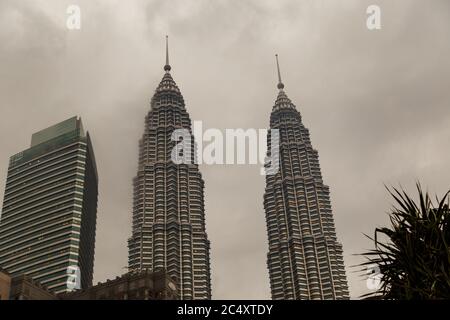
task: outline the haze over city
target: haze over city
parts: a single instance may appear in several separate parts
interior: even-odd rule
[[[144,119],[150,108],[150,99],[164,74],[166,33],[170,36],[171,74],[183,94],[191,120],[202,120],[204,128],[268,128],[270,113],[278,92],[275,53],[279,54],[285,91],[301,114],[304,125],[310,130],[313,147],[318,150],[324,183],[329,186],[338,240],[342,243],[351,298],[357,298],[368,291],[364,278],[352,266],[364,260],[356,255],[374,246],[363,234],[372,235],[376,227],[389,224],[387,213],[393,204],[383,185],[402,186],[411,191],[417,179],[432,192],[441,195],[450,188],[449,153],[446,146],[450,140],[449,84],[450,80],[450,2],[443,0],[435,0],[428,7],[420,0],[376,1],[382,11],[382,29],[370,32],[366,26],[366,9],[373,1],[292,0],[274,1],[261,0],[225,1],[188,0],[170,1],[77,1],[5,0],[0,3],[0,73],[0,103],[4,115],[0,119],[0,181],[5,181],[9,157],[29,147],[31,134],[75,115],[80,116],[92,139],[99,173],[99,198],[94,277],[94,283],[127,272],[127,240],[131,234],[132,202],[132,179],[136,174],[138,162],[138,142],[144,131]],[[200,165],[205,183],[206,227],[211,246],[212,299],[270,299],[269,278],[266,263],[267,239],[263,197],[265,182],[258,165]],[[80,31],[66,29],[66,6],[77,3],[83,17]]]

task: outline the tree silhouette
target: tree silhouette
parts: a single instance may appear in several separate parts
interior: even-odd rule
[[[421,185],[417,183],[417,188],[419,196],[418,204],[403,190],[386,188],[396,203],[390,214],[391,227],[376,228],[373,238],[369,237],[375,243],[375,248],[363,254],[369,260],[360,266],[377,265],[380,272],[379,276],[380,284],[376,291],[362,296],[367,298],[396,299],[408,300],[413,299],[450,299],[450,228],[449,191],[440,201],[436,196],[436,206],[431,199],[428,192],[423,193]]]

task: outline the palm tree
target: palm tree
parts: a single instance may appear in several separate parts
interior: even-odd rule
[[[369,260],[361,265],[365,267],[372,265],[378,266],[380,272],[379,276],[380,284],[375,292],[366,295],[362,297],[388,299],[450,299],[450,229],[449,190],[440,201],[437,197],[435,206],[430,198],[428,192],[424,193],[419,183],[416,184],[419,196],[419,203],[415,202],[403,189],[386,189],[395,200],[396,204],[390,213],[391,227],[376,228],[374,238],[368,237],[375,242],[375,249],[363,254]]]

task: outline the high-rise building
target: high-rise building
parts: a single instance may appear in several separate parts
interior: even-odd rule
[[[286,94],[281,79],[277,55],[278,83],[279,92],[271,113],[269,136],[277,130],[279,138],[279,154],[273,159],[279,159],[279,169],[275,174],[266,174],[266,185],[264,200],[269,246],[267,261],[270,277],[272,299],[348,299],[348,289],[344,266],[342,245],[337,241],[329,194],[329,187],[324,185],[319,164],[318,152],[312,147],[308,130],[302,123],[301,115]],[[268,138],[268,155],[272,157],[271,146],[271,138]]]
[[[196,147],[193,143],[190,153],[183,156],[190,157],[191,163],[178,164],[172,161],[171,154],[176,142],[171,139],[174,129],[183,129],[191,132],[191,121],[182,96],[170,73],[171,68],[169,64],[167,42],[166,38],[166,58],[165,73],[151,101],[151,109],[146,117],[144,134],[139,144],[138,174],[134,179],[134,189],[132,234],[128,242],[129,252],[129,271],[135,271],[147,269],[154,271],[165,270],[176,283],[180,299],[211,299],[209,243],[205,226],[204,193],[204,183],[198,167],[194,160]]]
[[[98,180],[93,150],[89,136],[83,129],[81,119],[74,117],[32,135],[30,148],[11,157],[8,170],[2,213],[0,223],[0,265],[12,276],[27,275],[53,292],[58,293],[69,291],[74,287],[80,286],[86,288],[92,284],[95,241],[98,186]]]

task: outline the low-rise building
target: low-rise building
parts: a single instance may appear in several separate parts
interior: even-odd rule
[[[177,288],[175,284],[164,271],[153,272],[149,271],[133,272],[128,273],[120,277],[101,283],[89,288],[73,291],[68,293],[56,294],[49,291],[48,288],[40,284],[27,275],[12,277],[6,272],[0,270],[0,300],[103,300],[173,300],[177,299]]]
[[[55,300],[59,298],[54,294],[49,291],[48,288],[42,285],[30,277],[26,275],[20,275],[11,279],[11,283],[9,297],[10,300]]]
[[[0,268],[0,300],[7,300],[9,299],[11,283],[11,278],[9,274],[7,272]]]
[[[59,295],[60,299],[67,300],[173,300],[177,298],[177,293],[175,283],[162,271],[157,272],[143,271],[141,272],[131,272],[124,275],[113,280],[108,280],[85,290],[80,290],[69,293]]]

